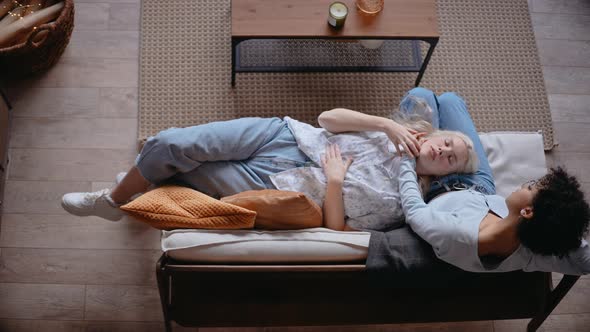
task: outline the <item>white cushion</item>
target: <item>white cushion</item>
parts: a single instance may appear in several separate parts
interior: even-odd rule
[[[322,228],[313,228],[304,230],[282,231],[235,230],[184,230],[162,231],[161,249],[177,260],[209,263],[274,263],[353,262],[363,261],[367,256],[370,232],[340,232]],[[538,133],[495,132],[481,134],[480,137],[495,177],[497,194],[506,197],[523,182],[541,177],[546,172],[542,136]]]
[[[496,186],[496,193],[501,196],[506,197],[526,181],[539,178],[546,174],[546,165],[542,135],[537,132],[492,132],[490,133],[483,133],[479,135],[486,154],[493,172]]]
[[[366,232],[339,232],[324,228],[310,228],[310,229],[287,231],[229,230],[183,230],[163,231],[161,245],[163,251],[168,252],[169,256],[178,260],[217,263],[229,262],[236,263],[278,263],[346,262],[363,261],[367,256],[370,233]]]

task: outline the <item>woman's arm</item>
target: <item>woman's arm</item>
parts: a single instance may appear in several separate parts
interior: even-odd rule
[[[323,112],[318,116],[318,121],[321,127],[333,133],[367,131],[379,131],[385,133],[393,143],[400,157],[402,153],[397,145],[401,145],[406,152],[411,156],[418,156],[420,147],[418,140],[415,136],[417,132],[402,125],[397,123],[391,119],[370,115],[347,109],[341,108],[338,108]]]
[[[415,170],[415,160],[404,159],[400,165],[399,186],[403,212],[405,216],[406,223],[411,227],[413,231],[432,246],[438,256],[444,260],[444,256],[453,244],[455,234],[458,230],[453,225],[453,216],[447,213],[436,211],[425,203],[420,191]]]
[[[342,183],[332,182],[328,182],[326,192],[326,194],[323,206],[324,223],[324,227],[334,230],[340,231],[344,230],[345,226],[345,222],[344,207],[342,193]]]
[[[325,155],[322,155],[322,165],[327,181],[327,185],[325,198],[323,206],[324,222],[324,227],[339,231],[345,230],[345,221],[344,206],[342,192],[343,182],[348,168],[352,162],[350,158],[345,161],[342,159],[338,145],[329,145],[326,149]]]
[[[342,108],[336,108],[329,111],[325,111],[320,114],[318,118],[318,121],[321,127],[333,133],[338,133],[352,131],[379,131],[384,132],[393,120],[387,118],[365,114],[360,112]]]

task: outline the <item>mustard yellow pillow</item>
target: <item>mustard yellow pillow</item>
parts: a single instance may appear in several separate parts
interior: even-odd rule
[[[234,205],[222,202],[190,188],[175,186],[164,186],[145,193],[136,199],[122,206],[122,209],[141,221],[145,222],[156,228],[168,230],[182,228],[225,229],[234,229],[253,228],[256,212]]]
[[[297,229],[319,227],[323,226],[323,216],[321,208],[314,202],[302,193],[298,192],[269,189],[267,190],[257,190],[247,191],[230,196],[221,198],[222,202],[233,204],[256,212],[255,228],[272,230],[289,229]]]

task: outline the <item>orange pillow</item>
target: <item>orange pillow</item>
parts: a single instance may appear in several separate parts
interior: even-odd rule
[[[247,191],[230,196],[221,198],[221,201],[242,207],[249,210],[256,211],[255,228],[272,230],[289,229],[297,229],[319,227],[323,226],[323,216],[321,208],[314,202],[302,193],[298,192],[269,189],[265,190],[255,190]]]
[[[158,229],[196,228],[213,229],[235,229],[252,228],[257,213],[237,206],[222,202],[190,188],[175,186],[164,186],[145,193],[136,199],[120,207],[141,221],[145,222]]]

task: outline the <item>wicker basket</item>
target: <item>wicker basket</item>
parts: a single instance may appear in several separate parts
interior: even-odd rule
[[[0,75],[4,77],[12,77],[17,78],[32,75],[46,70],[56,63],[64,51],[69,42],[74,25],[74,0],[64,0],[64,7],[56,20],[39,26],[28,38],[26,42],[4,48],[0,48]],[[35,37],[43,31],[47,31],[46,35],[39,41],[35,42]]]

